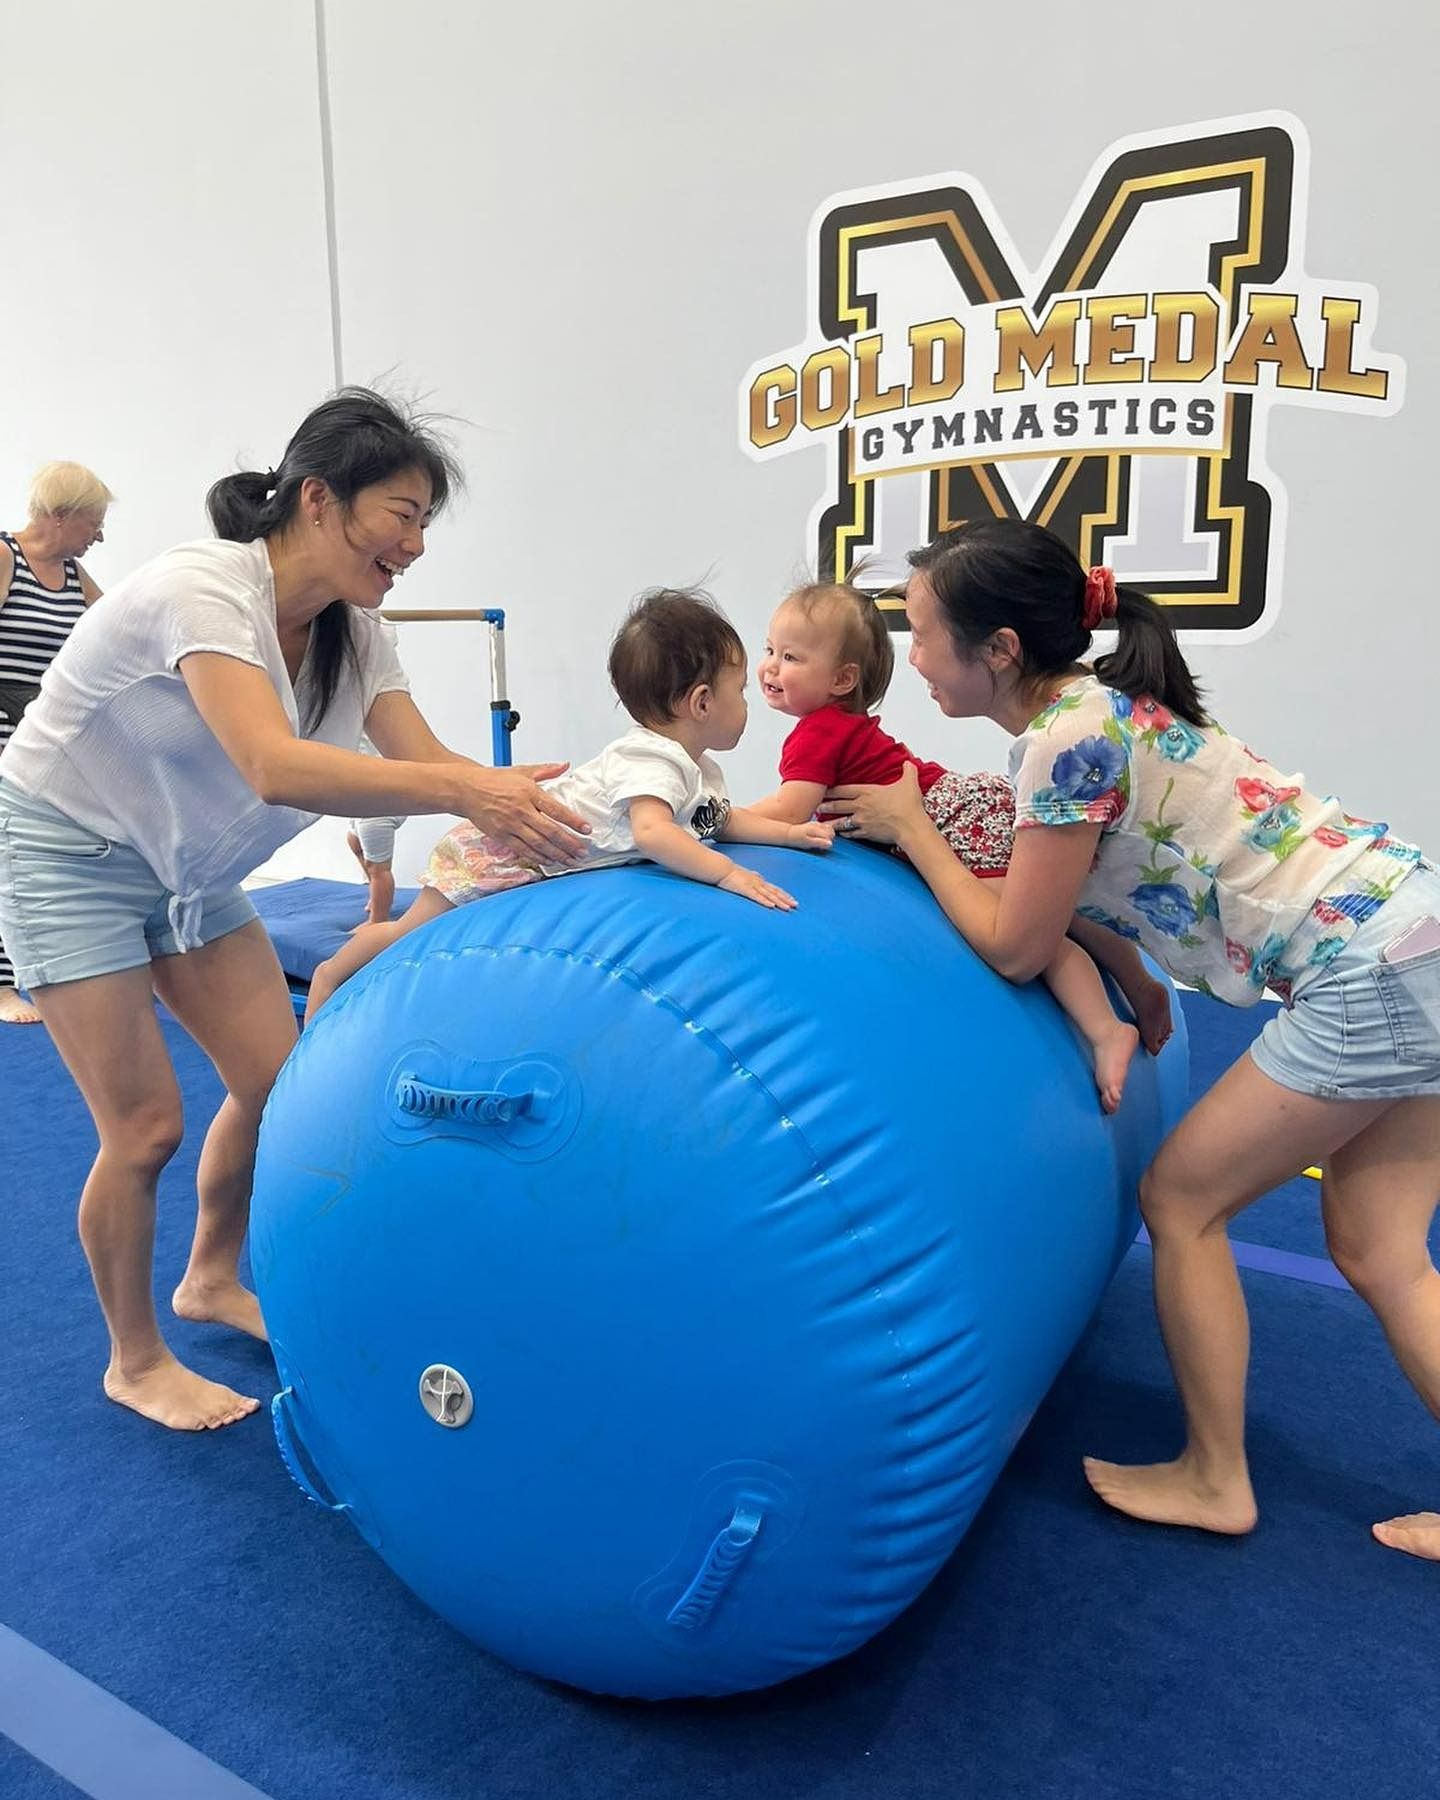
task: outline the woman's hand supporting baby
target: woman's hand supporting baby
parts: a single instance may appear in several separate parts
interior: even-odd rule
[[[898,780],[887,785],[849,784],[831,788],[824,797],[826,811],[837,816],[837,828],[843,836],[857,835],[877,843],[908,849],[908,840],[917,835],[935,835],[935,829],[926,812],[914,764],[907,763]]]
[[[566,771],[568,762],[498,768],[459,761],[449,766],[457,787],[453,811],[520,852],[550,862],[577,862],[585,856],[585,839],[592,827],[579,815],[558,802],[538,784]]]

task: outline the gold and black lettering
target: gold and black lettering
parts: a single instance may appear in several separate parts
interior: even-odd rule
[[[1228,385],[1258,386],[1261,363],[1275,368],[1275,386],[1308,391],[1314,384],[1314,373],[1307,359],[1295,323],[1299,296],[1276,293],[1253,293],[1249,296],[1247,316],[1237,341],[1224,367],[1224,378]]]
[[[801,418],[805,429],[814,431],[838,424],[848,413],[850,405],[850,355],[845,345],[833,345],[814,353],[806,360],[801,372]]]
[[[1096,295],[1085,300],[1085,313],[1090,325],[1090,342],[1084,374],[1085,383],[1107,385],[1140,382],[1144,377],[1144,357],[1135,353],[1136,326],[1146,312],[1147,298],[1145,294]]]
[[[1154,383],[1201,382],[1214,373],[1218,360],[1219,308],[1211,294],[1200,292],[1164,292],[1155,294],[1152,304],[1155,320],[1155,342],[1148,378]],[[1188,320],[1190,327],[1189,355],[1181,355],[1182,328]]]
[[[963,385],[965,368],[965,331],[959,321],[953,318],[944,318],[912,326],[907,336],[911,349],[911,374],[908,403],[911,408],[945,403],[954,397]],[[937,377],[934,366],[937,346],[941,351],[941,369]]]
[[[1382,370],[1368,369],[1358,372],[1353,366],[1353,347],[1355,330],[1362,316],[1361,303],[1355,299],[1324,297],[1321,310],[1325,325],[1324,354],[1316,385],[1322,391],[1384,400],[1388,392],[1388,373]]]
[[[1037,379],[1043,374],[1046,386],[1075,386],[1080,379],[1075,342],[1083,303],[1073,299],[1054,302],[1037,328],[1023,306],[1000,307],[995,315],[998,344],[997,374],[994,385],[997,392],[1017,391],[1025,385],[1021,364]]]
[[[878,363],[883,346],[882,334],[876,333],[854,339],[853,352],[857,381],[854,415],[857,419],[902,409],[905,404],[905,384],[893,384],[882,391],[878,387],[879,377]]]
[[[751,443],[761,450],[782,443],[792,434],[797,418],[797,374],[792,366],[783,364],[761,372],[752,383],[749,398],[749,435]]]

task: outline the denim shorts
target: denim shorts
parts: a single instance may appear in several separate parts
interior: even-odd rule
[[[55,808],[0,779],[0,937],[14,965],[16,983],[27,990],[122,971],[180,951],[168,914],[172,896],[137,850],[99,836]],[[205,944],[239,929],[258,916],[243,889],[235,885],[204,896],[198,940]]]
[[[1373,916],[1360,926],[1327,969],[1300,989],[1291,1008],[1282,1008],[1260,1033],[1249,1053],[1262,1072],[1287,1089],[1325,1099],[1388,1100],[1440,1095],[1440,947],[1404,961],[1385,962],[1384,951],[1422,918],[1440,919],[1440,871],[1421,863]]]

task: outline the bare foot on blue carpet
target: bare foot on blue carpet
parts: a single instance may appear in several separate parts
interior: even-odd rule
[[[1440,1562],[1440,1513],[1430,1511],[1401,1516],[1373,1525],[1372,1534],[1382,1544],[1419,1558]]]
[[[41,1024],[41,1015],[36,1007],[12,986],[0,987],[0,1024]]]
[[[1203,1481],[1183,1456],[1172,1463],[1128,1467],[1085,1457],[1085,1475],[1095,1493],[1110,1506],[1140,1521],[1186,1526],[1227,1535],[1242,1535],[1254,1529],[1258,1515],[1251,1484],[1243,1472],[1221,1485]]]
[[[256,1296],[236,1281],[209,1285],[187,1277],[172,1295],[172,1307],[177,1316],[193,1322],[212,1322],[234,1327],[266,1343],[268,1338]]]
[[[113,1361],[104,1376],[104,1391],[110,1399],[172,1430],[191,1431],[221,1428],[258,1411],[260,1402],[203,1377],[185,1367],[163,1346],[158,1359],[145,1370],[126,1373]]]
[[[1092,1042],[1095,1080],[1104,1112],[1113,1114],[1120,1105],[1131,1062],[1140,1042],[1136,1027],[1116,1019],[1103,1035]]]

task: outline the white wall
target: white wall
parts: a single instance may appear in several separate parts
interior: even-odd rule
[[[1417,735],[1431,699],[1429,438],[1440,360],[1429,322],[1440,269],[1428,176],[1436,161],[1433,7],[1314,0],[1302,10],[1218,0],[1202,16],[1100,1],[1038,0],[1022,13],[945,1],[744,0],[693,11],[655,0],[513,8],[416,0],[401,14],[379,0],[328,0],[327,13],[343,370],[350,381],[386,377],[454,414],[472,488],[396,598],[407,606],[504,604],[510,611],[511,695],[525,716],[516,755],[584,757],[615,727],[603,666],[608,637],[631,594],[653,583],[707,581],[751,643],[809,551],[808,518],[824,477],[819,450],[757,467],[736,443],[737,386],[752,360],[804,334],[808,219],[835,192],[952,169],[980,179],[1027,257],[1037,261],[1095,156],[1128,133],[1280,107],[1304,121],[1313,147],[1307,265],[1379,288],[1378,347],[1408,360],[1408,403],[1390,421],[1276,411],[1268,451],[1290,497],[1283,613],[1262,641],[1195,651],[1218,714],[1277,760],[1440,851],[1440,809]],[[29,354],[18,378],[23,429],[0,440],[0,492],[13,496],[38,455],[81,455],[125,495],[101,574],[194,527],[203,486],[242,450],[272,461],[291,421],[328,383],[329,349],[309,5],[190,8],[148,0],[74,30],[65,72],[84,99],[73,141],[45,144],[52,179],[20,202],[46,256],[99,247],[102,284],[52,301],[0,289]],[[403,645],[422,703],[463,747],[484,752],[490,730],[481,633],[414,626]],[[886,721],[925,753],[961,765],[997,763],[1005,748],[991,726],[946,724],[902,670]],[[738,794],[770,784],[781,725],[760,707],[731,768]],[[337,831],[321,828],[275,862],[277,872],[344,872]],[[0,127],[4,166],[36,143],[7,106]],[[413,872],[436,827],[418,822],[407,833],[401,874]],[[56,31],[54,6],[25,27],[32,62]]]
[[[1309,268],[1376,284],[1382,298],[1376,345],[1408,358],[1408,404],[1390,421],[1276,411],[1268,458],[1288,486],[1290,511],[1282,614],[1263,641],[1194,651],[1219,713],[1271,755],[1440,849],[1440,805],[1426,771],[1403,753],[1428,705],[1429,428],[1440,361],[1428,322],[1440,272],[1428,179],[1438,145],[1427,73],[1438,36],[1433,8],[1382,6],[1364,16],[1330,0],[1292,10],[1223,0],[1187,26],[1168,9],[1044,0],[1019,15],[942,0],[890,0],[881,10],[812,0],[747,0],[710,10],[631,0],[622,5],[525,8],[420,7],[415,55],[397,57],[385,7],[351,3],[330,16],[340,267],[347,373],[397,370],[472,422],[462,435],[474,491],[465,512],[435,529],[429,563],[412,588],[510,606],[512,693],[525,715],[521,751],[584,756],[612,729],[603,663],[607,638],[629,595],[646,584],[707,579],[751,643],[809,547],[807,519],[825,478],[819,450],[755,467],[736,445],[736,389],[749,363],[804,332],[807,221],[820,201],[845,189],[955,168],[979,177],[1028,258],[1037,262],[1095,157],[1126,133],[1276,107],[1298,114],[1312,137]],[[886,708],[887,721],[934,757],[993,764],[1005,751],[994,727],[947,725],[904,670]],[[765,790],[782,727],[760,707],[732,766],[738,792]],[[422,672],[450,652],[418,639],[409,660]],[[370,127],[384,110],[403,123],[383,135]]]
[[[86,462],[118,494],[105,537],[86,562],[102,587],[167,545],[208,532],[202,502],[209,483],[242,462],[263,467],[280,457],[286,432],[332,377],[312,10],[291,0],[248,0],[244,8],[185,0],[149,0],[116,8],[66,0],[29,6],[7,0],[0,32],[0,169],[5,173],[0,275],[0,522],[22,526],[26,488],[36,464],[56,457]]]

